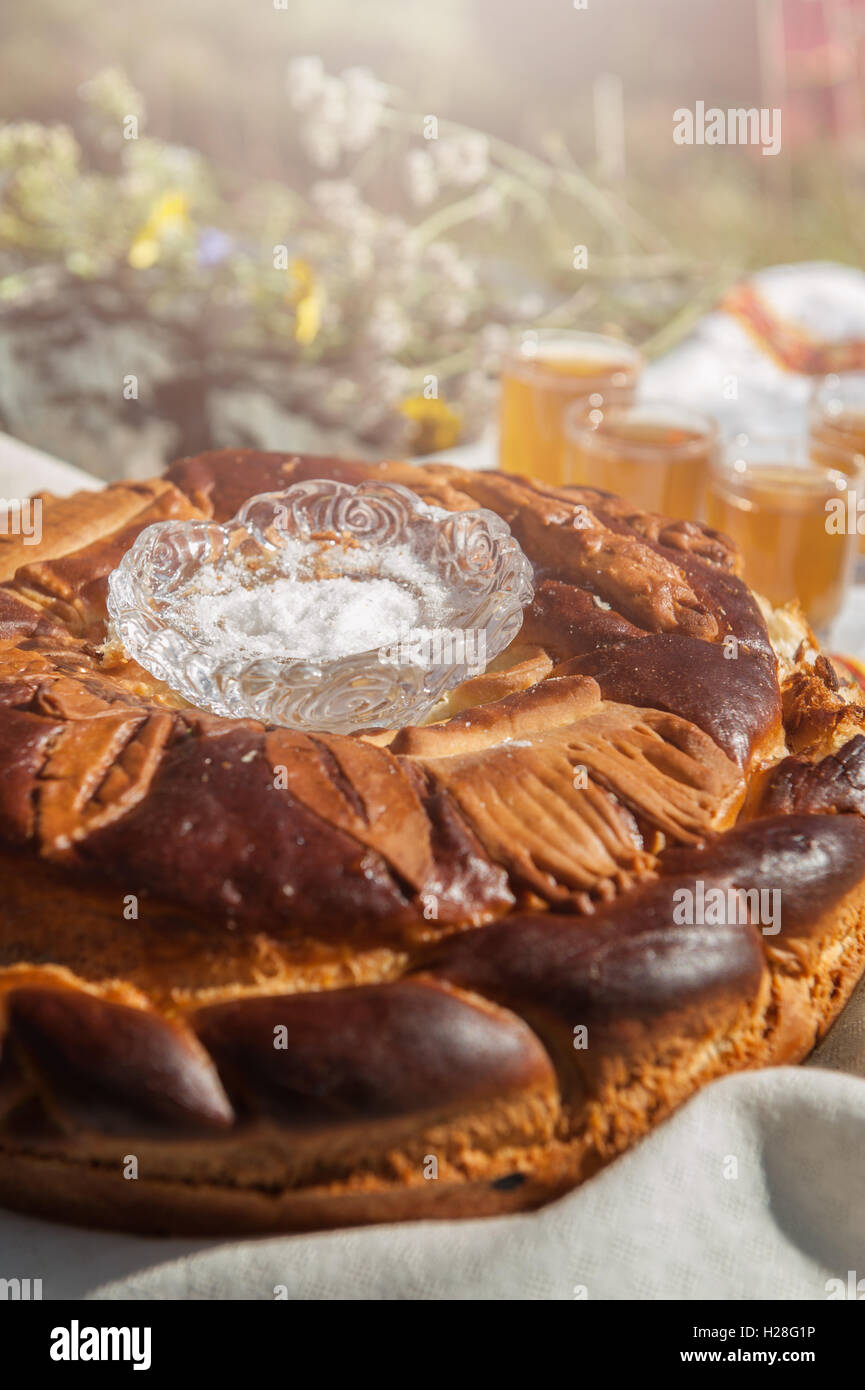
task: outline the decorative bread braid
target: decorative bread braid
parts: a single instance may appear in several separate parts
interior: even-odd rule
[[[452,469],[224,453],[175,464],[164,483],[98,493],[97,516],[80,500],[46,503],[46,542],[0,589],[0,863],[7,885],[0,917],[0,1171],[4,1151],[112,1167],[132,1141],[160,1178],[277,1190],[304,1184],[414,1183],[425,1154],[435,1151],[451,1178],[497,1184],[552,1163],[545,1195],[592,1172],[708,1079],[738,1067],[802,1057],[841,1006],[862,967],[865,884],[865,717],[813,663],[780,686],[767,628],[723,538],[694,524],[647,516],[604,494]],[[489,505],[509,521],[536,569],[537,594],[507,665],[454,691],[431,725],[367,737],[313,736],[200,714],[104,641],[106,577],[142,528],[166,516],[230,517],[247,496],[312,477],[388,477],[453,510]],[[732,923],[677,922],[674,905],[680,892],[784,892],[783,922],[767,936],[752,906]],[[800,745],[788,756],[782,713]],[[574,1045],[578,1027],[592,1034],[588,1050]],[[817,727],[832,734],[816,761]]]

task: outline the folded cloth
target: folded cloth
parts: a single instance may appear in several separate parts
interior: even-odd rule
[[[814,385],[824,374],[865,369],[865,272],[833,263],[813,262],[765,268],[731,289],[714,311],[704,315],[690,335],[662,357],[650,363],[641,380],[641,391],[648,395],[671,398],[713,414],[727,439],[739,434],[804,435]]]

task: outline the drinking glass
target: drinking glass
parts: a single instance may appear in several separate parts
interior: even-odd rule
[[[575,400],[591,398],[596,405],[631,399],[644,361],[638,351],[622,341],[592,333],[562,330],[525,330],[517,335],[502,370],[500,417],[500,468],[556,485],[563,481],[564,449],[564,410]]]
[[[818,461],[829,450],[836,459],[839,451],[858,460],[865,460],[865,371],[826,376],[816,387],[812,398],[809,423],[811,447]],[[865,519],[863,519],[858,545],[859,555],[865,555]]]
[[[862,498],[865,470],[862,461],[826,444],[818,458],[807,441],[788,437],[738,437],[710,469],[707,503],[708,524],[732,537],[742,551],[745,577],[752,587],[776,606],[798,597],[817,636],[825,638],[842,604],[853,574],[857,545],[857,499]]]
[[[592,407],[588,402],[578,402],[566,411],[566,448],[564,482],[594,487],[621,495],[638,508],[686,519],[697,519],[702,511],[710,463],[718,447],[718,424],[709,416],[675,403],[659,400],[642,400],[631,403]]]

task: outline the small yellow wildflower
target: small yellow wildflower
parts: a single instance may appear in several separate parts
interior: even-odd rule
[[[302,345],[311,344],[317,336],[321,325],[323,296],[314,271],[307,261],[296,257],[289,268],[296,284],[289,297],[295,312],[295,340]]]
[[[128,254],[128,262],[134,269],[147,269],[154,265],[159,258],[163,237],[183,233],[189,225],[189,206],[186,194],[180,191],[171,191],[161,196],[153,206],[146,220],[134,238]]]
[[[428,398],[422,395],[415,395],[403,399],[398,406],[399,412],[415,425],[411,445],[416,453],[429,453],[447,449],[456,444],[460,436],[462,421],[460,413],[440,398]]]

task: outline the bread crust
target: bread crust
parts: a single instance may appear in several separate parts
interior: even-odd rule
[[[0,1203],[62,1220],[156,1234],[258,1233],[417,1218],[479,1216],[533,1208],[570,1189],[638,1140],[702,1085],[735,1070],[801,1060],[831,1025],[864,969],[865,937],[865,714],[804,634],[799,651],[779,658],[729,542],[702,527],[636,512],[616,497],[439,466],[379,465],[239,452],[183,460],[157,481],[47,505],[43,542],[0,585],[0,1022]],[[506,658],[447,697],[426,726],[337,739],[219,719],[191,709],[106,640],[106,577],[144,526],[168,517],[228,519],[249,495],[317,476],[353,481],[372,475],[403,483],[450,511],[488,505],[508,521],[535,567],[536,598]],[[708,891],[729,905],[730,920],[680,919],[682,900],[703,902]],[[783,905],[767,924],[760,912],[775,892]]]

